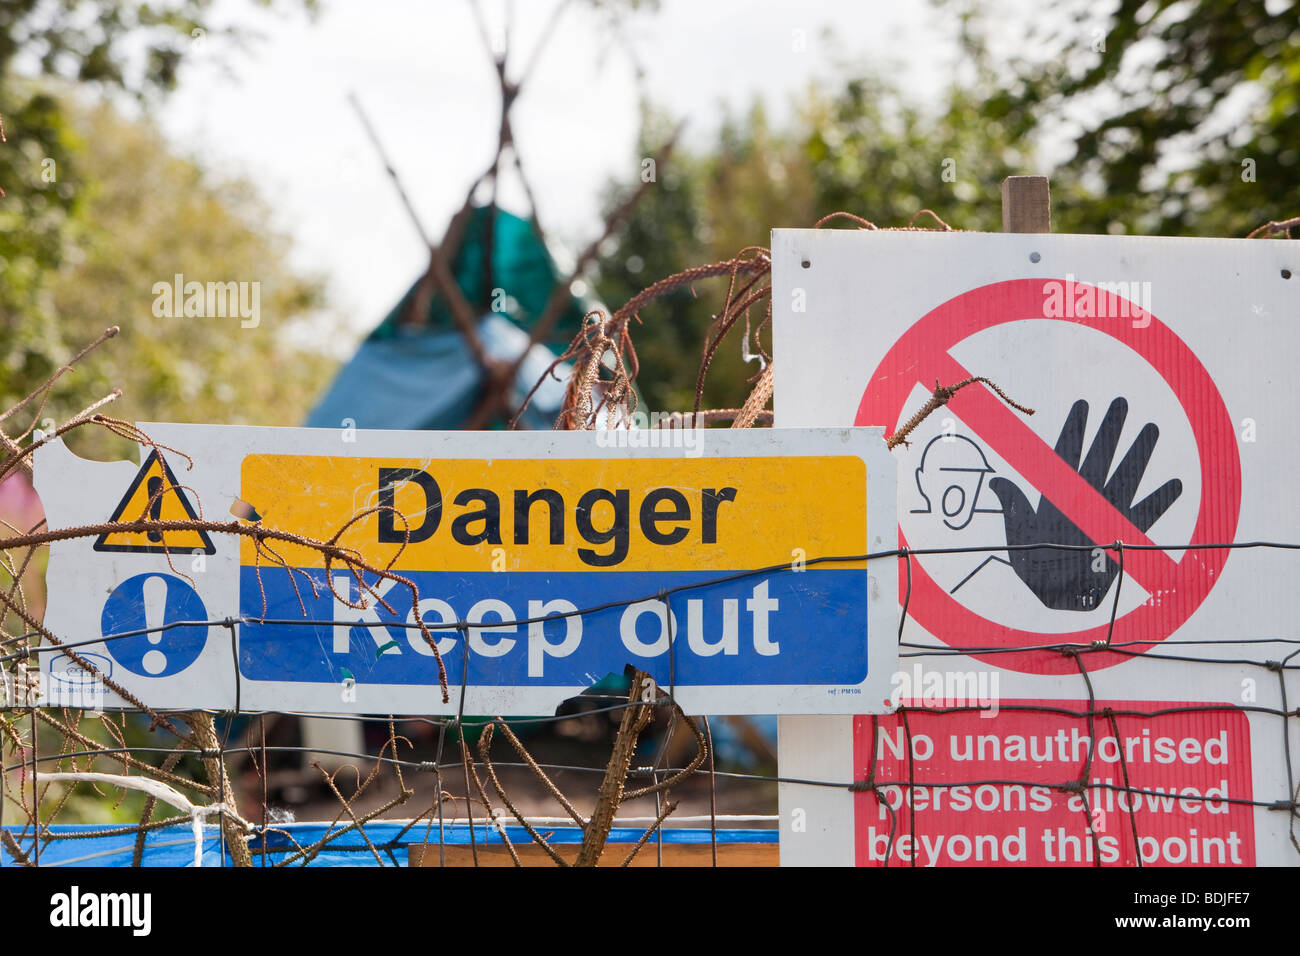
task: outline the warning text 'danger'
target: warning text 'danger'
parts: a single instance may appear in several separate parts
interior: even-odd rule
[[[792,468],[790,460],[774,457],[675,459],[353,459],[252,454],[241,465],[241,497],[255,506],[266,524],[325,540],[333,538],[346,516],[370,510],[342,532],[338,544],[353,548],[379,564],[403,571],[603,571],[739,570],[787,563],[798,553],[809,557],[859,555],[866,551],[865,470],[861,459],[847,456],[808,457]],[[283,555],[291,567],[323,568],[321,554],[289,545]],[[241,563],[253,564],[253,544],[245,541]]]
[[[644,457],[336,458],[250,454],[241,465],[241,496],[255,506],[266,524],[329,540],[338,532],[340,515],[360,515],[337,540],[410,583],[324,567],[317,552],[284,549],[288,569],[241,559],[241,609],[252,619],[241,628],[241,669],[246,678],[321,682],[354,679],[359,706],[372,686],[428,685],[438,680],[438,663],[480,688],[585,686],[630,662],[676,687],[818,686],[840,692],[858,691],[870,672],[866,607],[869,598],[866,464],[860,455]],[[420,630],[421,622],[433,630],[432,643]]]
[[[610,547],[603,553],[590,546],[576,549],[580,560],[595,567],[617,566],[627,557],[632,533],[638,532],[644,541],[661,546],[680,544],[695,532],[698,514],[698,541],[703,544],[716,544],[719,506],[736,500],[736,487],[704,488],[699,494],[698,510],[694,512],[685,494],[675,488],[660,487],[649,490],[635,506],[636,522],[632,521],[633,505],[629,488],[592,488],[581,492],[571,514],[563,492],[551,488],[515,489],[504,495],[490,488],[472,487],[455,494],[449,534],[460,545],[503,544],[503,500],[513,508],[513,520],[506,514],[506,536],[513,530],[513,545],[530,544],[530,514],[536,507],[545,513],[547,542],[554,547],[564,545],[574,529],[585,544]],[[430,472],[416,469],[378,468],[378,492],[381,509],[378,518],[378,541],[387,543],[422,542],[437,533],[447,510],[440,484]],[[407,481],[419,487],[424,499],[414,522],[395,509],[396,489]]]

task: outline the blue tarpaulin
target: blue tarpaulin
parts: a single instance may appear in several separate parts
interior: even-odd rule
[[[364,838],[355,828],[334,838],[307,865],[315,867],[356,866],[407,866],[408,846],[439,843],[439,824],[426,819],[416,822],[374,822],[366,825]],[[78,835],[111,829],[102,825],[67,825],[50,825],[49,830],[57,838],[41,847],[40,866],[131,867],[137,837],[132,831],[108,836],[83,837]],[[173,826],[147,832],[141,865],[149,867],[185,867],[194,865],[194,842],[188,817]],[[328,832],[342,830],[346,824],[297,823],[277,825],[267,836],[265,863],[270,866],[319,841]],[[719,829],[717,843],[778,843],[778,831],[771,829]],[[673,844],[710,844],[711,838],[707,828],[663,828],[663,842]],[[222,867],[221,836],[217,824],[204,826],[203,866]],[[547,827],[548,841],[558,845],[582,843],[582,831],[576,827]],[[632,846],[644,835],[644,828],[616,827],[610,830],[608,844]],[[469,827],[462,823],[441,827],[445,845],[469,845]],[[33,834],[15,826],[5,826],[23,852],[33,856]],[[495,827],[476,825],[474,836],[479,845],[503,845]],[[532,839],[522,827],[506,826],[506,834],[515,845],[529,844]],[[259,836],[250,843],[254,866],[262,864],[262,844]],[[0,846],[0,867],[18,865],[7,847]],[[378,852],[382,865],[366,843],[367,837]],[[223,865],[233,865],[227,852]],[[301,858],[291,865],[304,865]]]
[[[367,339],[345,366],[304,423],[309,427],[417,430],[459,430],[478,402],[484,375],[460,332],[398,327],[388,337]],[[503,361],[514,361],[530,343],[528,334],[504,318],[490,313],[479,324],[479,337],[488,356]],[[522,428],[549,429],[559,412],[570,367],[566,363],[541,385],[520,422]],[[555,359],[555,354],[539,343],[531,348],[512,387],[512,406],[517,408]]]
[[[423,314],[413,315],[422,282],[417,281],[363,342],[305,422],[309,427],[356,428],[427,430],[452,430],[461,428],[479,400],[484,376],[439,294],[429,295]],[[564,281],[533,223],[499,209],[475,208],[448,265],[467,302],[483,313],[477,334],[488,356],[502,362],[514,362],[529,345],[529,333],[541,319],[557,283]],[[531,388],[577,332],[587,306],[575,296],[566,303],[549,337],[531,348],[513,386],[512,405],[517,409]],[[550,428],[560,408],[569,366],[555,370],[561,381],[547,381],[520,422],[521,428]],[[483,259],[490,241],[491,270]]]

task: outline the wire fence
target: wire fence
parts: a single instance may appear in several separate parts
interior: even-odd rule
[[[893,717],[870,717],[870,759],[864,777],[847,785],[856,793],[867,795],[889,816],[889,840],[883,856],[885,866],[894,855],[901,824],[895,803],[882,794],[890,787],[907,790],[997,787],[1040,787],[1077,800],[1083,838],[1091,842],[1090,862],[1101,867],[1106,856],[1102,851],[1103,829],[1097,819],[1118,807],[1129,841],[1110,850],[1111,861],[1140,867],[1151,864],[1144,842],[1169,835],[1170,827],[1157,819],[1148,833],[1141,819],[1143,800],[1153,809],[1173,793],[1204,808],[1229,805],[1257,808],[1287,816],[1286,833],[1295,854],[1282,861],[1300,866],[1300,847],[1295,830],[1299,793],[1293,767],[1291,739],[1300,711],[1288,701],[1286,674],[1300,669],[1300,640],[1289,638],[1170,638],[1159,641],[1111,641],[1120,594],[1117,586],[1106,639],[1084,644],[1065,642],[1031,646],[997,647],[952,644],[938,647],[903,640],[900,627],[900,660],[958,656],[994,656],[1031,651],[1043,657],[1065,657],[1076,667],[1083,691],[1077,707],[1055,706],[1038,702],[996,701],[999,713],[1030,714],[1087,721],[1086,741],[1077,775],[1067,778],[971,779],[919,779],[913,736],[918,716],[942,735],[946,716],[987,712],[988,703],[942,706],[900,707]],[[1151,787],[1133,782],[1132,733],[1122,734],[1118,722],[1146,722],[1177,715],[1200,717],[1213,714],[1254,714],[1278,720],[1276,764],[1284,769],[1285,790],[1259,798],[1234,797],[1226,793],[1192,792],[1180,786]],[[1107,654],[1141,659],[1153,683],[1162,663],[1183,663],[1209,668],[1251,668],[1276,684],[1279,704],[1213,702],[1171,706],[1157,704],[1117,706],[1097,698],[1090,658]],[[889,721],[900,723],[906,740],[905,759],[882,774],[877,755],[881,752],[880,737]],[[1103,739],[1113,740],[1110,762],[1118,764],[1119,782],[1093,777]],[[1252,761],[1273,762],[1268,751],[1252,753],[1248,744],[1245,753],[1235,753],[1232,762],[1245,769],[1247,785]],[[1250,542],[1206,546],[1218,549],[1296,549],[1295,543]],[[1246,862],[1242,857],[1232,860],[1221,837],[1205,837],[1219,854],[1217,859],[1189,860],[1202,863]],[[1179,648],[1242,648],[1241,655],[1208,656],[1178,653]],[[918,814],[914,809],[904,815],[911,845],[916,847]],[[1275,657],[1250,656],[1261,644],[1286,652]],[[1127,799],[1107,798],[1104,811],[1099,805],[1100,793],[1125,794]],[[1117,543],[1109,549],[1121,553],[1126,546]],[[913,852],[906,862],[917,865],[917,855]]]
[[[647,784],[620,793],[618,802],[655,794],[658,813],[648,823],[631,856],[657,831],[678,805],[669,801],[668,792],[694,774],[708,778],[711,806],[716,806],[717,779],[837,788],[872,799],[889,817],[884,863],[897,854],[897,841],[904,831],[916,846],[918,813],[901,811],[886,791],[1038,785],[1081,800],[1082,833],[1093,842],[1093,861],[1103,863],[1094,798],[1099,789],[1136,797],[1166,798],[1169,790],[1147,788],[1132,782],[1124,748],[1117,748],[1121,783],[1090,780],[1102,733],[1121,738],[1118,720],[1148,720],[1174,714],[1241,712],[1278,718],[1286,791],[1260,799],[1201,794],[1181,795],[1178,799],[1246,806],[1288,815],[1288,839],[1300,854],[1295,828],[1297,792],[1290,747],[1292,721],[1300,717],[1288,700],[1285,673],[1300,669],[1300,638],[1259,638],[1169,639],[1158,643],[1160,648],[1290,646],[1295,649],[1277,659],[1242,655],[1209,657],[1151,650],[1152,641],[1115,642],[1110,638],[1085,644],[1059,642],[1013,647],[920,644],[905,639],[911,598],[911,565],[916,556],[1006,550],[1004,544],[950,549],[899,549],[860,555],[810,557],[803,564],[848,564],[895,559],[903,564],[905,585],[898,641],[900,660],[1032,652],[1070,659],[1087,693],[1076,708],[997,701],[1000,712],[1051,715],[1087,721],[1087,743],[1077,778],[1055,781],[992,778],[920,779],[913,734],[917,720],[932,724],[947,715],[986,712],[989,701],[954,706],[901,704],[892,715],[870,717],[872,758],[857,779],[813,779],[720,770],[704,765],[711,751],[706,718],[703,727],[674,704],[675,684],[655,688],[656,704],[647,706],[643,685],[635,684],[629,699],[594,694],[588,702],[599,706],[583,713],[492,721],[482,726],[477,752],[467,743],[465,717],[387,717],[388,736],[376,752],[327,750],[319,747],[265,743],[264,724],[267,717],[304,715],[249,713],[245,738],[262,729],[261,741],[231,745],[232,719],[213,747],[69,746],[70,741],[90,742],[78,729],[83,716],[64,709],[59,717],[45,708],[25,708],[32,729],[25,739],[11,718],[3,723],[10,754],[3,772],[22,777],[16,794],[11,785],[6,798],[21,807],[22,828],[2,830],[11,861],[39,865],[41,851],[53,841],[132,836],[190,823],[187,817],[122,826],[59,831],[43,821],[37,837],[36,810],[56,780],[95,782],[87,760],[114,759],[154,779],[217,798],[217,789],[173,776],[165,767],[187,757],[225,763],[233,758],[250,758],[261,778],[275,755],[327,755],[373,766],[348,796],[339,787],[336,773],[319,770],[342,810],[339,818],[313,842],[304,846],[289,828],[266,820],[269,808],[264,802],[256,824],[238,815],[227,795],[211,811],[220,818],[222,843],[231,838],[225,826],[228,816],[261,865],[309,864],[323,849],[355,832],[363,842],[340,852],[367,853],[381,866],[386,855],[415,844],[444,846],[459,821],[473,851],[492,838],[513,852],[512,827],[504,826],[503,807],[517,823],[515,838],[522,832],[539,846],[553,848],[537,828],[555,820],[527,816],[512,801],[497,772],[503,768],[531,771],[547,793],[569,812],[568,821],[584,833],[593,818],[578,812],[550,778],[553,773],[609,775],[610,767],[536,762],[510,728],[580,719],[604,712],[643,720],[654,707],[671,708],[673,719],[698,739],[695,758],[681,766],[666,766],[660,753],[652,766],[630,766],[630,749],[617,780]],[[1104,653],[1161,661],[1251,667],[1276,679],[1281,706],[1221,703],[1178,707],[1118,708],[1097,702],[1088,660]],[[402,772],[432,775],[436,800],[378,843],[366,837],[366,827],[417,795],[417,786],[407,784]],[[583,615],[648,600],[662,600],[670,611],[674,596],[751,575],[798,572],[798,566],[785,564],[731,574],[630,599],[584,608],[569,614]],[[352,807],[384,768],[394,774],[401,794],[362,814]],[[402,758],[400,750],[414,748],[397,727],[421,724],[437,733],[436,754],[432,760]],[[905,737],[904,759],[888,770],[875,758],[881,751],[880,738],[889,722],[901,724]],[[102,644],[174,626],[264,624],[267,619],[244,617],[181,622],[67,645]],[[443,777],[460,772],[478,796],[465,803],[454,821],[448,815],[449,798]],[[66,744],[53,753],[40,753],[34,741],[38,721],[62,733]],[[507,735],[520,760],[506,761],[490,757],[490,740],[496,728]],[[1212,548],[1298,550],[1300,543],[1259,541],[1216,544]],[[1125,814],[1132,849],[1141,847],[1139,801],[1130,799]],[[0,658],[0,664],[18,664],[42,653],[63,653],[57,645],[11,651]],[[714,851],[728,821],[715,813],[705,818]],[[282,619],[276,623],[309,626],[357,625],[355,621]],[[1039,544],[1033,548],[1064,551],[1093,550],[1079,545]],[[444,757],[448,744],[460,746],[460,760]],[[1119,606],[1119,588],[1114,589],[1111,629]],[[494,624],[500,627],[543,619],[523,618]],[[462,623],[440,626],[465,632],[476,626]],[[329,715],[329,720],[362,721],[368,718]],[[1105,548],[1120,556],[1126,546],[1116,543]],[[753,815],[744,818],[770,824],[773,818]],[[166,758],[154,767],[145,756]],[[670,638],[669,673],[675,672]],[[463,701],[467,684],[455,687]],[[1144,866],[1140,852],[1131,861]],[[491,783],[498,805],[487,793]],[[647,674],[638,677],[653,686]]]

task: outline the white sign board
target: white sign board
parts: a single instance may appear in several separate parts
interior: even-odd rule
[[[1300,635],[1290,595],[1300,554],[1280,549],[1232,550],[1215,545],[1260,540],[1300,543],[1294,476],[1300,468],[1300,436],[1294,356],[1300,352],[1300,246],[1286,242],[956,233],[777,230],[772,243],[776,422],[782,426],[880,425],[891,435],[923,406],[935,388],[982,376],[1037,414],[1023,416],[982,381],[964,387],[899,445],[898,516],[905,618],[893,697],[950,712],[882,718],[782,718],[780,751],[782,776],[898,784],[872,793],[782,785],[782,860],[787,863],[1080,863],[1153,863],[1300,863],[1283,812],[1253,806],[1291,798],[1283,731],[1283,678],[1292,708],[1300,692],[1293,659],[1281,673],[1265,664],[1288,657]],[[1054,789],[1075,778],[1095,793]],[[1292,733],[1290,762],[1300,767],[1300,740]],[[905,728],[915,735],[911,749],[897,743]],[[1008,789],[979,783],[988,780],[1020,781]],[[1129,789],[1152,803],[1134,807]]]
[[[896,547],[894,463],[877,428],[499,433],[402,432],[142,424],[159,448],[141,448],[142,464],[85,462],[57,442],[38,451],[34,478],[52,528],[147,519],[143,526],[52,544],[46,626],[125,690],[151,707],[387,714],[457,713],[482,714],[543,714],[629,664],[646,671],[695,713],[852,713],[880,708],[896,665],[895,563],[864,558]],[[85,681],[84,673],[61,651],[39,653],[48,689]],[[354,568],[283,533],[334,543],[365,560],[370,570]],[[192,527],[199,514],[237,526],[244,534]]]

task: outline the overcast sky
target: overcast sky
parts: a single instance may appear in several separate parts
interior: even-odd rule
[[[314,21],[299,13],[267,13],[242,0],[227,0],[217,6],[217,20],[251,26],[262,35],[246,52],[231,52],[209,36],[161,112],[164,128],[177,146],[219,170],[241,173],[259,185],[281,228],[294,236],[296,262],[330,272],[334,299],[358,334],[376,323],[422,269],[428,257],[346,98],[354,90],[372,119],[427,229],[437,238],[494,149],[499,103],[495,78],[467,0],[329,0]],[[945,82],[951,28],[926,0],[884,3],[873,0],[663,0],[659,13],[634,16],[629,32],[653,99],[687,122],[688,140],[702,141],[718,126],[723,102],[741,109],[760,94],[776,118],[787,115],[790,98],[839,60],[900,72],[914,96],[931,97]],[[591,240],[598,226],[599,188],[613,176],[629,182],[640,172],[635,147],[637,91],[631,60],[585,4],[569,4],[512,115],[519,148],[547,230],[573,248]],[[514,72],[521,70],[558,0],[524,0],[515,4]],[[504,0],[481,0],[491,31],[504,21]],[[514,182],[504,182],[503,204],[521,210],[522,197]]]

